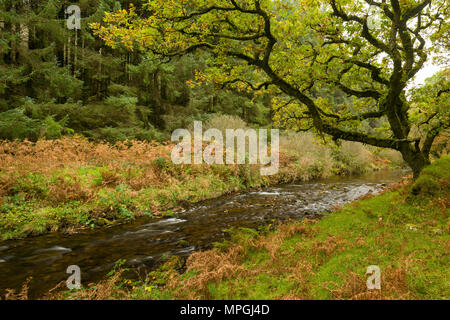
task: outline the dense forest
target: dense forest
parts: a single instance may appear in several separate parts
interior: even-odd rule
[[[122,8],[128,8],[130,1],[12,1],[2,0],[0,6],[0,69],[0,137],[10,139],[23,139],[56,138],[65,134],[78,133],[93,139],[113,142],[127,139],[158,140],[168,139],[170,132],[179,127],[185,127],[194,119],[206,119],[212,114],[221,113],[239,116],[247,122],[265,126],[270,121],[270,99],[207,84],[198,86],[189,85],[186,81],[195,79],[196,72],[204,69],[208,55],[189,55],[181,58],[165,59],[150,58],[146,53],[138,50],[131,52],[123,48],[112,49],[94,35],[89,24],[102,21],[106,12],[113,12]],[[81,30],[67,28],[66,23],[68,16],[65,11],[70,4],[78,4],[81,10]],[[142,5],[142,1],[134,1],[138,9]]]

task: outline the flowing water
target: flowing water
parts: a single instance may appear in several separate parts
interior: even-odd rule
[[[164,218],[143,218],[131,224],[87,231],[73,235],[51,234],[39,237],[0,243],[0,296],[8,288],[19,290],[27,278],[32,276],[30,287],[30,297],[37,297],[55,286],[69,276],[66,272],[68,265],[78,265],[82,272],[82,281],[84,285],[104,278],[118,259],[126,259],[126,267],[143,272],[153,269],[164,261],[170,255],[185,257],[196,250],[210,248],[214,242],[223,240],[226,236],[226,229],[233,227],[256,227],[278,221],[316,216],[330,211],[333,207],[347,203],[367,194],[380,192],[387,184],[398,181],[405,175],[405,171],[383,171],[362,176],[283,185],[266,188],[261,191],[257,191],[221,197],[196,204],[177,213],[176,217]]]

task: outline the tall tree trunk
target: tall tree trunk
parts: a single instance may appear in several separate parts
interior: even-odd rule
[[[20,45],[22,49],[28,50],[29,49],[29,45],[30,33],[28,25],[24,24],[20,24],[19,30],[20,34]],[[25,0],[26,1],[22,1],[22,14],[27,15],[27,17],[30,13],[30,2]]]
[[[71,63],[71,52],[70,48],[71,44],[71,38],[69,35],[67,49],[68,50],[67,53],[67,65],[70,65]]]
[[[78,37],[78,31],[79,30],[75,29],[74,47],[74,67],[73,65],[74,74],[76,74],[77,60],[78,56],[77,58],[78,51],[77,53]]]
[[[413,171],[414,179],[418,178],[421,172],[426,166],[430,164],[429,155],[419,150],[414,150],[410,144],[406,143],[402,147],[400,151],[405,161],[410,167]]]
[[[16,51],[17,53],[16,46],[17,48],[16,41],[14,40],[12,40],[10,44],[10,59],[12,63],[15,63],[16,61]],[[16,24],[12,24],[12,26],[11,28],[13,35],[16,31]]]

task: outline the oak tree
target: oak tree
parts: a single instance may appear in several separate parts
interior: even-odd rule
[[[444,87],[436,98],[447,102],[447,107],[435,109],[430,105],[421,112],[408,91],[415,76],[433,56],[440,63],[447,63],[449,44],[449,5],[448,0],[205,0],[149,0],[145,6],[146,10],[137,12],[134,7],[107,15],[103,24],[93,24],[94,31],[112,47],[119,43],[130,49],[138,48],[156,56],[173,57],[201,50],[209,51],[211,55],[208,71],[197,75],[197,80],[208,80],[218,86],[227,86],[246,91],[269,91],[273,98],[274,118],[280,125],[298,130],[313,130],[317,133],[338,140],[356,141],[373,146],[398,150],[417,176],[429,160],[431,147],[436,137],[449,128],[448,97],[448,73],[444,79]],[[332,99],[337,96],[344,99]]]

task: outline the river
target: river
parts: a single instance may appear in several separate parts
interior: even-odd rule
[[[227,236],[226,229],[233,227],[256,227],[278,221],[292,219],[299,220],[308,217],[318,217],[330,211],[334,207],[353,201],[366,194],[380,192],[388,184],[398,181],[407,173],[399,171],[381,171],[355,177],[337,178],[275,186],[260,190],[225,196],[195,204],[178,212],[175,217],[161,218],[141,218],[130,224],[84,231],[73,235],[55,233],[37,237],[0,243],[0,295],[4,295],[6,287],[19,290],[27,278],[31,277],[29,297],[38,297],[69,277],[66,271],[69,265],[78,265],[82,272],[82,284],[86,285],[104,278],[118,259],[125,259],[127,268],[142,274],[157,267],[169,256],[174,255],[186,257],[194,251],[210,248],[214,242],[223,240]]]

